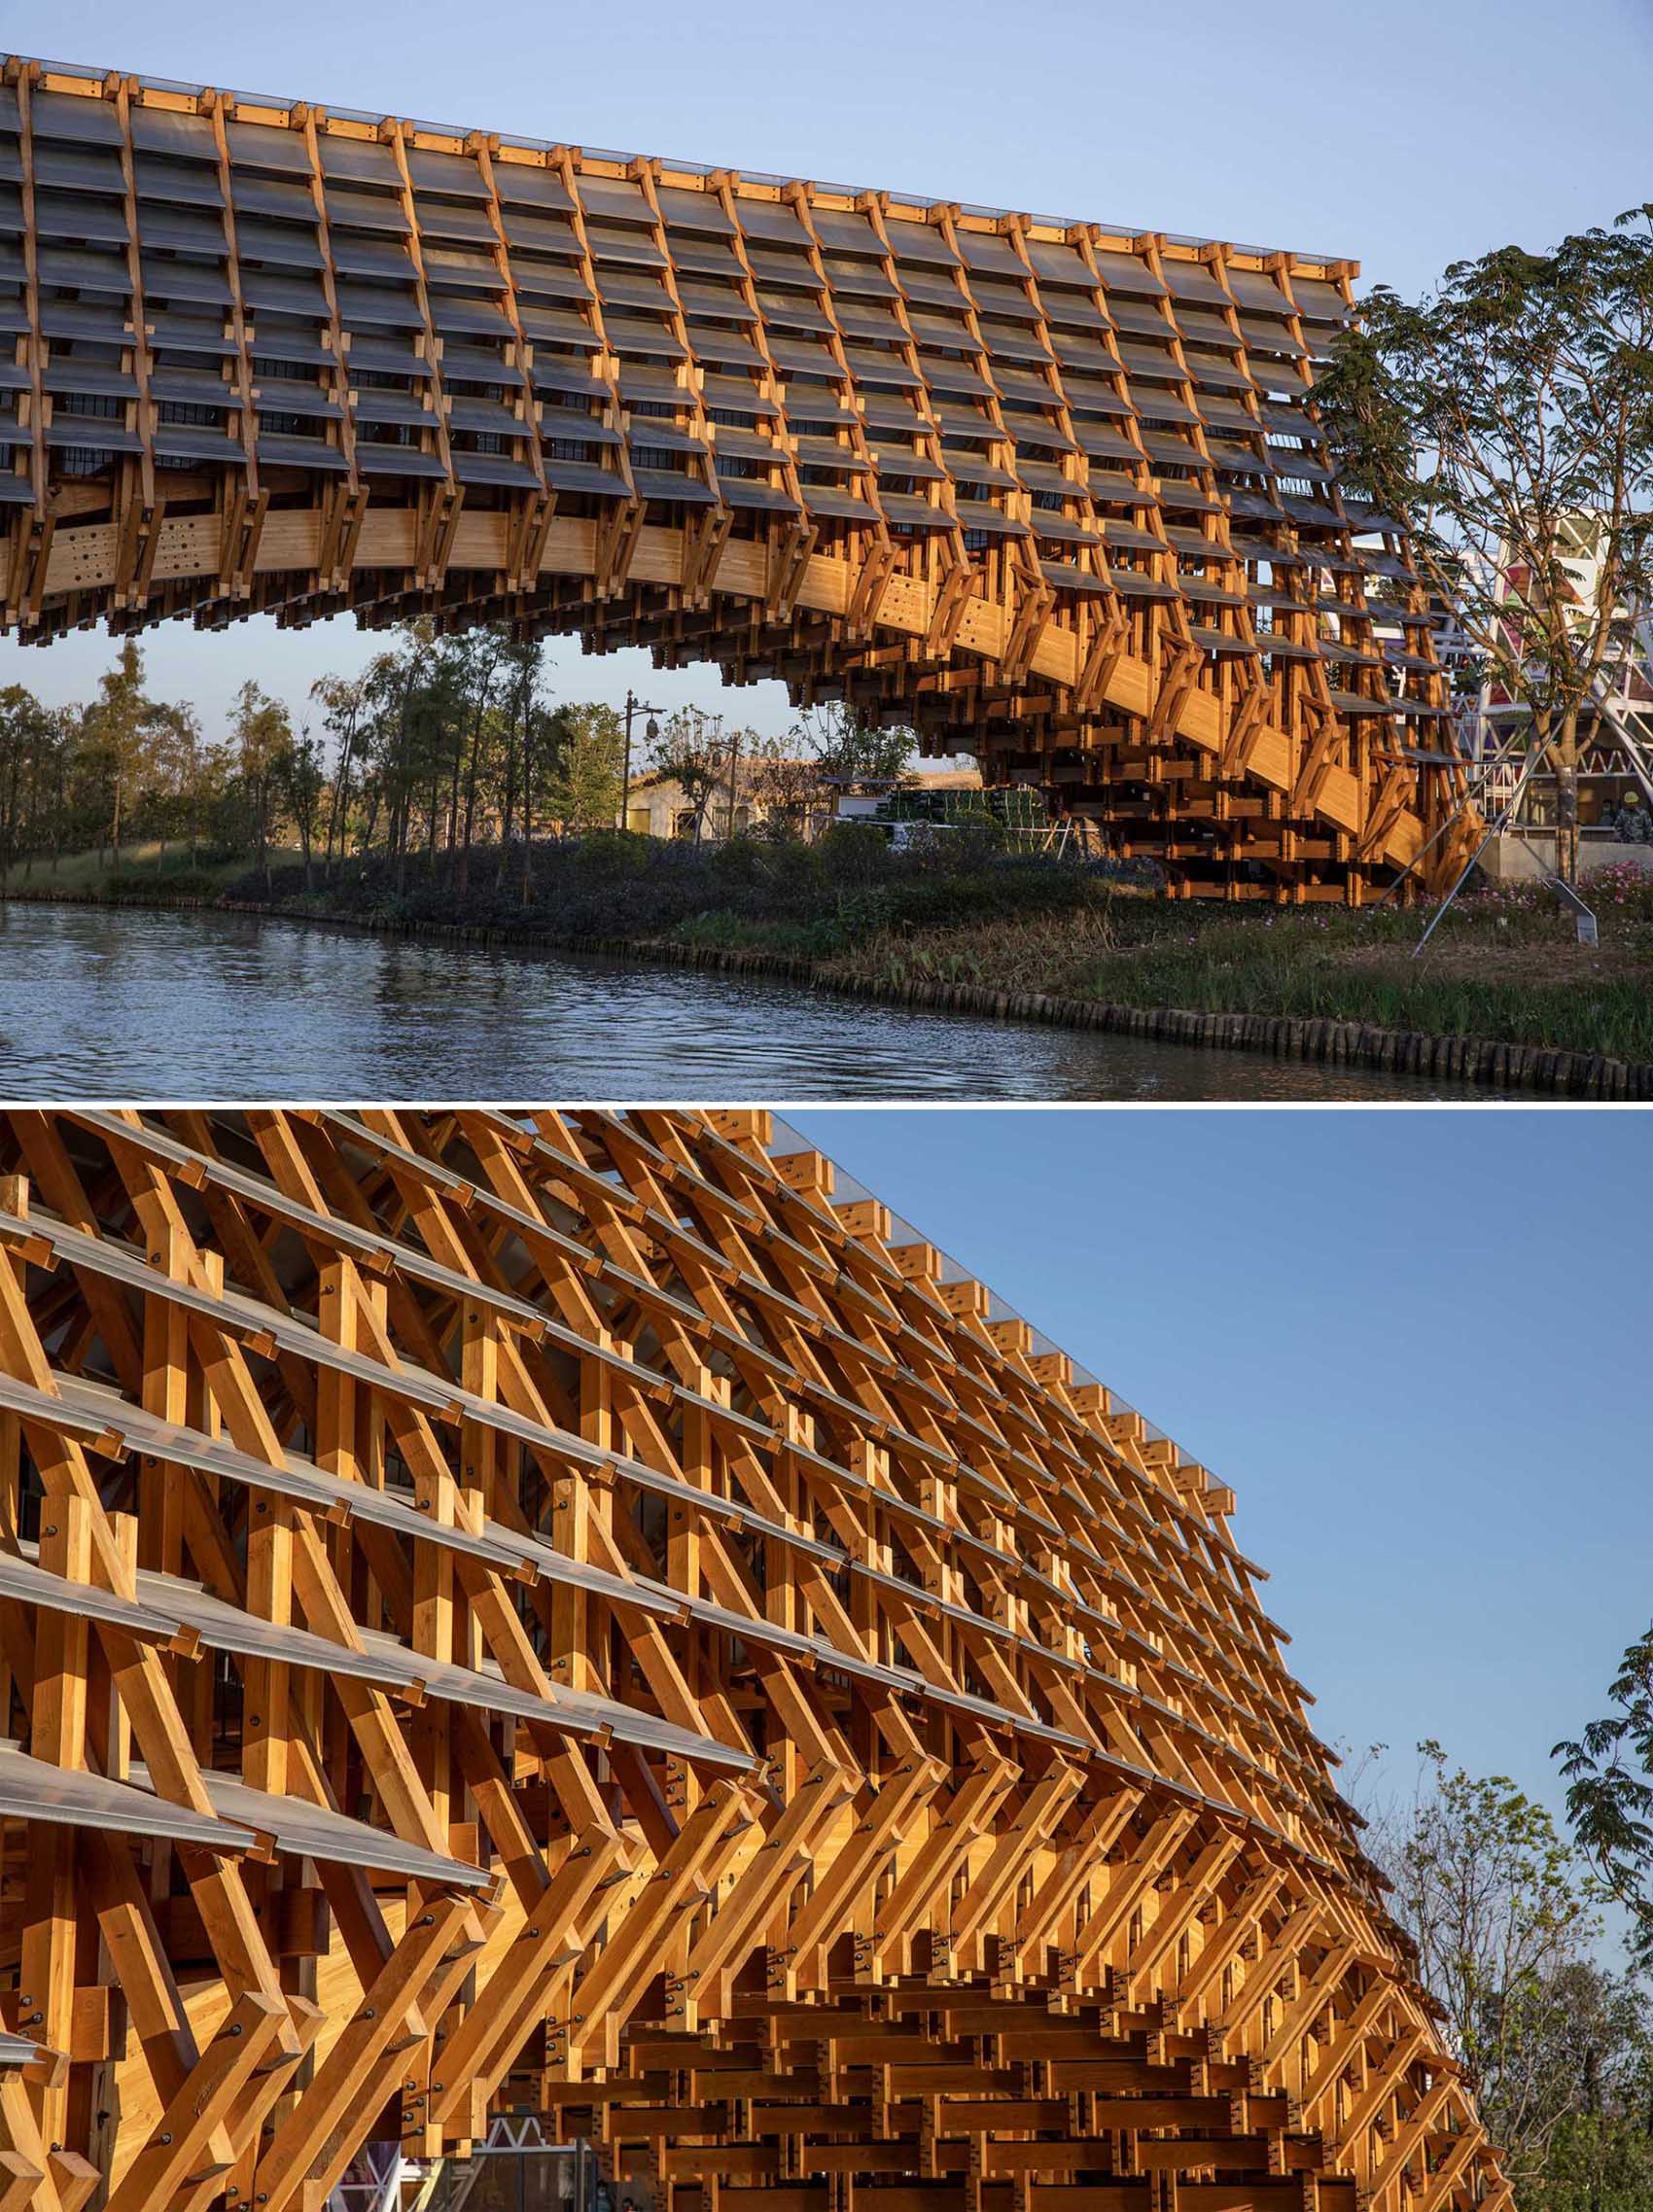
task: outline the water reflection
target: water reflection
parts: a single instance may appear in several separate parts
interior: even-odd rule
[[[1457,1087],[1090,1034],[1028,1028],[870,1005],[758,980],[342,933],[244,916],[0,904],[0,1094],[12,1100],[101,1095],[145,1098],[326,1099],[480,1098],[627,1100],[700,1099],[1364,1100],[1483,1095]]]

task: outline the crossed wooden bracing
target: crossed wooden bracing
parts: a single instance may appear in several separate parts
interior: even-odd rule
[[[1508,2192],[1393,1925],[1227,1524],[1234,1498],[865,1195],[835,1201],[829,1162],[775,1143],[764,1113],[58,1109],[0,1120],[0,1681],[10,1723],[0,1754],[0,2208],[316,2208],[369,2140],[425,2159],[465,2147],[509,2110],[543,2115],[654,2185],[664,2212],[1506,2212]]]
[[[119,631],[185,613],[210,627],[261,609],[299,623],[348,608],[374,625],[420,614],[651,648],[660,666],[717,660],[731,683],[782,678],[800,703],[832,696],[918,729],[927,749],[977,752],[992,781],[1029,781],[1165,865],[1174,888],[1222,896],[1354,897],[1412,862],[1451,866],[1463,787],[1425,603],[1397,522],[1339,491],[1312,404],[1315,364],[1350,312],[1352,264],[554,147],[11,60],[0,96],[0,616],[33,638],[105,618]]]

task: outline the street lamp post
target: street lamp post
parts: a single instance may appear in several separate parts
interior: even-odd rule
[[[663,711],[639,700],[628,686],[624,704],[624,757],[622,777],[622,793],[619,825],[622,831],[628,827],[631,776],[633,718],[638,711],[650,717],[645,728],[645,737],[651,740],[658,736],[658,723],[653,718]]]

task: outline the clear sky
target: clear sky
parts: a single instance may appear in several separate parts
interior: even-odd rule
[[[1031,7],[972,0],[839,0],[830,10],[788,0],[638,0],[547,7],[518,0],[286,0],[274,7],[225,7],[218,1],[8,0],[0,23],[7,47],[48,58],[583,145],[664,156],[1359,259],[1368,278],[1416,292],[1449,262],[1514,239],[1536,245],[1615,215],[1653,191],[1648,118],[1653,109],[1653,3],[1635,0],[1393,0],[1379,14],[1341,6],[1272,13],[1217,0],[1040,0]],[[157,695],[193,698],[212,733],[249,673],[299,710],[316,673],[358,669],[376,644],[342,617],[309,632],[281,633],[265,618],[212,637],[176,625],[150,635],[148,674]],[[715,669],[655,679],[643,653],[588,661],[568,642],[555,646],[557,696],[621,698],[629,681],[647,697],[715,706],[772,733],[791,720],[783,688],[773,684],[721,697]],[[107,638],[91,633],[38,654],[0,641],[0,684],[25,682],[54,705],[88,696],[110,654]]]
[[[1417,1740],[1434,1736],[1471,1772],[1503,1772],[1560,1811],[1550,1747],[1602,1711],[1617,1657],[1653,1615],[1653,1461],[1649,1419],[1650,1121],[1634,1111],[1335,1109],[827,1110],[805,1107],[790,1116],[798,1129],[1237,1492],[1236,1541],[1272,1575],[1260,1601],[1292,1637],[1285,1662],[1318,1699],[1310,1719],[1326,1741],[1392,1747],[1366,1786],[1380,1800],[1412,1790]]]

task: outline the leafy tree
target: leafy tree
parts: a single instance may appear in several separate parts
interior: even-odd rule
[[[429,694],[436,636],[429,621],[422,618],[401,626],[395,647],[372,658],[363,677],[369,717],[369,745],[373,765],[367,842],[370,843],[380,806],[385,813],[387,850],[395,857],[397,895],[405,890],[406,866],[417,792],[426,786],[432,749],[433,711]]]
[[[752,796],[763,819],[761,826],[767,834],[799,838],[808,833],[812,816],[822,807],[824,795],[823,772],[818,758],[806,750],[796,728],[783,738],[754,739],[750,757]]]
[[[0,883],[4,883],[26,838],[29,825],[36,815],[51,720],[32,693],[20,685],[0,689]]]
[[[163,713],[143,691],[143,659],[134,639],[124,639],[115,666],[100,679],[98,698],[83,717],[83,751],[107,791],[108,813],[99,837],[107,832],[115,866],[121,866],[123,834],[132,800],[153,762],[156,736]]]
[[[317,815],[327,782],[324,744],[306,727],[277,755],[275,771],[280,796],[299,835],[305,890],[312,889],[312,847]]]
[[[808,710],[792,726],[791,737],[815,761],[820,781],[852,790],[868,784],[880,786],[906,782],[915,743],[913,730],[906,727],[886,727],[847,702],[832,701]]]
[[[238,691],[232,727],[238,770],[252,805],[258,861],[267,895],[270,885],[268,839],[272,805],[294,740],[287,707],[264,692],[256,683],[249,679]]]
[[[1609,1693],[1615,1710],[1586,1726],[1580,1739],[1558,1742],[1553,1751],[1568,1783],[1566,1806],[1574,1835],[1607,1891],[1631,1916],[1635,1953],[1642,1967],[1653,1967],[1653,1626],[1625,1651]]]
[[[327,829],[324,869],[331,879],[336,836],[340,860],[346,857],[352,775],[357,771],[359,747],[368,721],[369,702],[366,682],[326,675],[312,684],[310,696],[322,709],[324,723],[336,745],[336,759]]]
[[[29,755],[27,813],[16,831],[24,843],[24,874],[31,872],[35,855],[50,848],[54,873],[72,828],[71,790],[82,726],[81,710],[64,706],[28,717],[24,726]]]
[[[1539,2181],[1561,2124],[1578,2105],[1582,2086],[1560,2061],[1572,2033],[1578,1971],[1600,1927],[1588,1870],[1542,1808],[1503,1776],[1476,1777],[1449,1766],[1439,1742],[1419,1744],[1423,1766],[1414,1802],[1374,1826],[1373,1854],[1394,1886],[1391,1907],[1418,1948],[1421,1977],[1444,2009],[1450,2044],[1466,2069],[1490,2129],[1518,2187]]]
[[[1565,2107],[1551,2139],[1541,2181],[1520,2192],[1526,2212],[1646,2212],[1653,2203],[1653,2024],[1649,2020],[1646,1986],[1633,1975],[1612,1975],[1593,1961],[1581,1961],[1566,1972],[1564,1983],[1564,2030],[1556,2046],[1553,2084]]]
[[[162,861],[168,837],[177,834],[188,842],[192,863],[196,857],[202,813],[220,776],[222,764],[214,751],[205,744],[198,716],[189,703],[169,703],[158,709],[154,756],[155,787],[154,794]]]
[[[1653,565],[1653,203],[1536,255],[1511,245],[1448,268],[1435,292],[1415,305],[1381,287],[1362,301],[1362,322],[1342,335],[1313,397],[1346,477],[1411,531],[1419,571],[1453,610],[1484,671],[1528,712],[1530,740],[1556,772],[1559,872],[1574,881],[1577,862],[1577,768],[1603,662],[1624,606],[1648,597]]]
[[[550,761],[545,800],[552,816],[579,833],[613,824],[620,801],[624,747],[624,727],[618,711],[605,703],[587,702],[559,705],[549,718]]]
[[[697,846],[702,840],[709,801],[730,768],[734,743],[724,729],[723,718],[692,706],[677,710],[665,720],[651,747],[650,758],[653,772],[680,785],[693,816],[693,840]]]
[[[544,644],[537,640],[512,641],[507,648],[507,786],[498,884],[503,885],[517,787],[517,764],[520,760],[521,850],[520,897],[525,906],[533,901],[534,773],[538,745],[547,719],[538,694],[544,672]]]
[[[457,889],[462,897],[467,892],[478,790],[496,727],[492,712],[499,685],[510,675],[505,637],[498,630],[483,629],[469,634],[459,668],[464,699],[460,740],[455,750],[454,812],[460,816],[461,836]],[[451,825],[449,842],[454,842]]]

